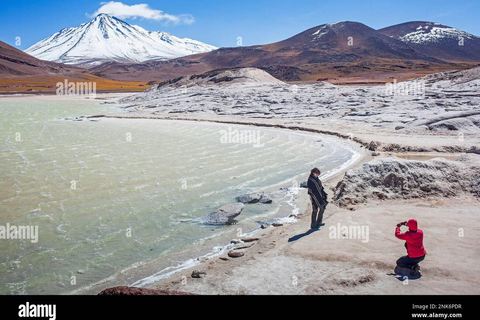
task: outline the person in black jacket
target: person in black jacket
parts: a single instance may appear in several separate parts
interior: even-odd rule
[[[319,179],[320,171],[318,168],[313,168],[307,182],[308,192],[310,196],[313,208],[312,212],[311,223],[311,229],[317,229],[326,224],[322,223],[324,211],[328,203],[327,199],[327,195],[324,190],[322,183]]]

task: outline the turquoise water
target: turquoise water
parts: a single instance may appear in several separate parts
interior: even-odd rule
[[[118,112],[116,106],[93,100],[62,100],[55,98],[3,98],[0,102],[0,226],[38,226],[38,239],[0,239],[0,294],[63,294],[89,292],[101,287],[139,283],[151,274],[177,266],[185,259],[209,252],[229,238],[236,238],[238,233],[249,233],[259,228],[260,223],[286,217],[294,209],[288,202],[291,198],[285,188],[298,185],[314,165],[324,172],[336,170],[356,155],[349,147],[323,137],[271,129],[259,129],[252,127],[177,121],[105,119],[98,121],[71,121],[64,118],[96,114]],[[274,191],[274,203],[247,205],[234,226],[212,226],[203,224],[200,219],[226,203],[233,202],[238,194],[259,190]],[[255,141],[234,139],[241,133],[252,133]]]

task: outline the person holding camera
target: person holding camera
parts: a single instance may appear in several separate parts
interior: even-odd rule
[[[418,224],[415,219],[411,219],[404,222],[398,223],[395,231],[395,235],[398,239],[405,240],[405,246],[407,250],[407,255],[400,258],[396,262],[399,267],[411,269],[411,274],[413,275],[417,273],[420,269],[419,263],[425,259],[426,251],[423,245],[423,237],[424,235],[422,230],[418,228]],[[408,226],[408,231],[401,233],[401,226]]]
[[[309,177],[307,184],[308,189],[308,193],[311,199],[312,206],[311,229],[317,229],[326,224],[322,223],[324,211],[328,203],[327,199],[327,195],[320,180],[319,181],[320,170],[317,168],[313,168]]]

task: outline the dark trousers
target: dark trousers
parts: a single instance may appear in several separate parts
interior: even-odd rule
[[[316,202],[312,199],[312,211],[311,224],[311,228],[318,228],[322,222],[325,209],[326,206],[323,205],[317,206]]]
[[[415,265],[419,263],[424,260],[425,256],[425,255],[421,257],[415,258],[411,258],[407,255],[398,259],[396,263],[397,263],[397,266],[405,268],[410,268]]]

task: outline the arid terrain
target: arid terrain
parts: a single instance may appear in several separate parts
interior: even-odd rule
[[[409,294],[478,294],[479,221],[480,167],[479,76],[478,69],[435,74],[390,86],[338,86],[327,83],[296,85],[282,83],[259,69],[238,69],[231,71],[217,72],[161,83],[143,93],[119,100],[127,113],[120,115],[98,115],[99,121],[104,117],[163,119],[179,119],[191,121],[209,121],[281,128],[288,130],[301,130],[337,136],[357,143],[364,156],[351,167],[324,182],[330,201],[325,214],[325,226],[316,231],[310,230],[310,203],[305,189],[301,189],[296,202],[301,209],[296,223],[267,227],[256,232],[253,239],[240,239],[237,245],[241,257],[230,257],[226,251],[211,259],[201,259],[195,267],[178,272],[170,277],[148,284],[147,288],[205,294]],[[394,274],[395,260],[405,254],[404,243],[394,237],[395,224],[415,217],[424,233],[427,258],[421,263],[422,277],[415,279]]]

